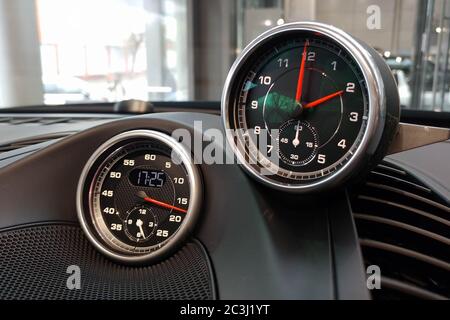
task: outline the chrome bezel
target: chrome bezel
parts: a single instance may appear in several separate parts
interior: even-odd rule
[[[202,195],[201,179],[199,170],[193,162],[190,152],[183,145],[167,134],[158,131],[150,130],[134,130],[119,134],[108,140],[99,147],[88,160],[82,171],[77,190],[77,213],[80,224],[89,241],[93,244],[95,248],[108,257],[121,262],[135,264],[154,262],[165,257],[183,243],[183,242],[192,231],[199,214]],[[107,234],[103,224],[98,224],[95,220],[95,213],[92,204],[92,187],[95,181],[87,181],[88,176],[95,170],[94,179],[97,175],[98,168],[94,166],[99,158],[105,156],[105,152],[114,148],[114,146],[128,140],[132,142],[137,139],[143,140],[143,138],[156,140],[169,146],[180,158],[186,170],[190,184],[190,202],[186,216],[176,232],[170,237],[159,245],[157,249],[153,251],[144,253],[124,250],[128,245],[121,247],[111,241],[104,235]],[[85,212],[85,206],[86,192],[89,192],[87,199],[89,203],[87,205],[89,212]],[[112,155],[106,155],[107,160]]]
[[[250,175],[269,187],[285,191],[302,193],[322,191],[339,185],[351,176],[365,158],[374,154],[382,135],[386,113],[386,105],[384,85],[381,74],[371,54],[356,40],[348,34],[338,28],[325,24],[314,22],[296,22],[282,25],[271,29],[260,35],[245,48],[232,66],[226,79],[221,101],[221,107],[222,117],[226,132],[227,140],[241,165]],[[361,141],[353,155],[343,166],[324,178],[320,178],[310,183],[297,184],[283,183],[272,179],[268,176],[262,175],[254,168],[245,161],[245,156],[240,152],[240,148],[234,143],[234,136],[230,131],[231,127],[229,122],[230,108],[235,107],[229,103],[234,100],[230,97],[234,82],[243,66],[259,46],[279,35],[292,31],[311,32],[318,33],[334,41],[345,49],[357,63],[363,74],[367,86],[368,96],[368,114],[367,125]]]

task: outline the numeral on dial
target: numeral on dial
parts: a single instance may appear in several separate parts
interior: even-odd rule
[[[355,92],[355,83],[349,82],[348,84],[347,82],[346,91],[346,92],[353,93]]]
[[[181,222],[182,219],[181,216],[175,215],[170,215],[169,217],[169,221],[172,222],[179,222],[177,223]]]
[[[123,161],[124,166],[134,166],[135,164],[135,160],[131,159],[124,159],[124,163]]]
[[[271,77],[269,76],[260,76],[259,79],[260,83],[264,85],[270,85],[272,81],[271,82]]]
[[[331,64],[333,71],[336,71],[337,67],[337,61],[333,61]]]
[[[121,172],[110,172],[110,178],[115,179],[120,179],[121,177]]]
[[[288,68],[289,64],[289,60],[287,59],[280,59],[282,58],[278,59],[278,62],[280,69],[281,67]]]
[[[346,147],[346,141],[347,140],[343,139],[339,141],[338,146],[342,148],[343,149],[347,148]]]
[[[156,160],[156,155],[154,154],[146,154],[144,157],[145,160],[149,160],[152,161]]]
[[[102,193],[103,196],[108,197],[113,197],[114,193],[112,190],[104,190]]]
[[[356,112],[351,112],[350,115],[349,120],[352,122],[358,122],[359,116],[360,115]]]
[[[169,234],[168,230],[166,230],[158,229],[156,235],[158,237],[162,237],[167,238]]]
[[[326,162],[326,155],[320,154],[319,153],[317,162],[320,164],[325,164]]]
[[[110,229],[112,230],[121,231],[122,229],[122,224],[116,224],[112,223]]]

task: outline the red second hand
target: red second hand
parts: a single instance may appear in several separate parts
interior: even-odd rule
[[[187,213],[187,210],[171,205],[154,199],[147,196],[148,197],[142,198],[146,201],[157,205],[168,209],[172,209],[183,213]]]
[[[297,86],[296,95],[295,101],[298,103],[301,103],[302,92],[303,88],[303,83],[305,70],[306,58],[307,54],[307,50],[309,43],[310,42],[306,41],[305,44],[303,51],[302,57],[300,70],[298,78]]]

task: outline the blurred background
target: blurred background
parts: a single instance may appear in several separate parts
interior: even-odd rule
[[[226,75],[235,58],[252,39],[269,28],[293,21],[314,20],[334,25],[363,40],[377,49],[390,65],[398,84],[402,107],[421,110],[450,111],[450,75],[449,71],[450,17],[450,0],[184,0],[0,0],[0,107],[97,102],[110,102],[131,98],[154,101],[219,100]]]

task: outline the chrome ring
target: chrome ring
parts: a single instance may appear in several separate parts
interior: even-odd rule
[[[88,239],[101,253],[117,261],[134,264],[149,262],[165,257],[180,245],[192,231],[198,218],[199,214],[202,196],[202,188],[200,172],[193,162],[190,152],[183,145],[167,134],[151,130],[134,130],[119,134],[108,140],[99,147],[88,160],[82,171],[77,188],[77,216],[82,228]],[[104,231],[94,220],[94,214],[91,202],[91,187],[94,181],[86,181],[87,177],[93,170],[97,170],[94,165],[98,159],[114,146],[120,142],[142,138],[156,140],[168,146],[179,155],[186,170],[190,181],[190,201],[186,217],[175,233],[169,238],[159,245],[162,246],[154,251],[142,254],[137,252],[135,256],[131,251],[127,254],[123,251],[121,253],[119,248],[104,237]],[[88,202],[89,212],[85,212],[84,207],[85,203],[84,198],[87,185],[89,188]],[[90,227],[91,222],[94,228]],[[103,241],[99,241],[99,236]]]
[[[294,22],[272,28],[259,36],[246,47],[232,66],[226,79],[221,101],[221,110],[223,122],[226,132],[227,140],[243,168],[252,176],[267,186],[280,190],[301,193],[320,191],[337,186],[348,178],[368,154],[373,156],[382,137],[386,114],[386,102],[384,85],[381,74],[372,56],[361,44],[348,34],[338,28],[325,24],[314,22]],[[367,126],[357,150],[346,164],[334,173],[324,178],[314,182],[297,185],[278,182],[262,175],[245,161],[245,157],[239,151],[234,141],[234,136],[229,132],[231,128],[229,123],[231,92],[236,76],[244,64],[259,46],[276,36],[293,31],[298,31],[319,33],[335,42],[347,50],[347,51],[357,63],[362,72],[367,85],[369,112]]]

